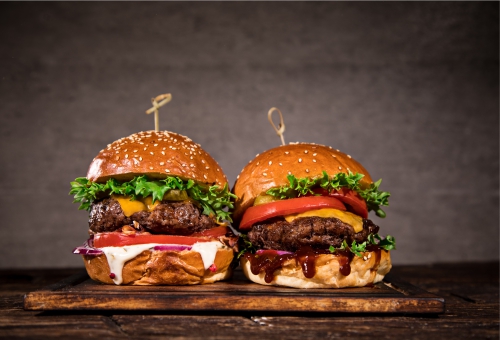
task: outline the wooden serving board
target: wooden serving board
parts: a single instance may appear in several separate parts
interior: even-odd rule
[[[232,280],[213,284],[186,286],[119,286],[99,284],[91,280],[85,271],[70,277],[57,283],[24,295],[24,306],[25,310],[74,310],[78,311],[85,310],[172,311],[232,311],[301,312],[388,313],[444,313],[444,299],[407,283],[401,282],[389,274],[384,281],[371,287],[334,289],[300,289],[269,286],[265,286],[249,282],[243,275],[242,270],[237,270]]]

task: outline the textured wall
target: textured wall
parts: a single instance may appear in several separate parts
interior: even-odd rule
[[[79,211],[68,195],[70,181],[85,174],[90,161],[107,143],[137,131],[153,129],[153,118],[144,114],[152,96],[171,91],[174,98],[161,115],[161,127],[190,136],[217,159],[233,183],[241,168],[257,153],[280,144],[266,118],[268,108],[278,106],[286,116],[286,141],[309,141],[334,146],[358,159],[392,196],[385,221],[374,217],[384,233],[396,236],[399,246],[393,257],[395,263],[425,263],[443,261],[498,259],[499,253],[499,161],[499,2],[307,3],[126,3],[0,3],[0,186],[1,194],[0,267],[80,266],[81,259],[70,251],[87,237],[86,212]]]

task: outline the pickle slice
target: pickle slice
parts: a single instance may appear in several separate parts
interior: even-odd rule
[[[189,198],[187,192],[184,190],[179,190],[173,189],[168,191],[167,191],[163,197],[163,200],[170,201],[181,201],[188,200]]]
[[[272,202],[279,200],[275,197],[270,195],[262,194],[255,198],[254,203],[253,205],[255,206]]]

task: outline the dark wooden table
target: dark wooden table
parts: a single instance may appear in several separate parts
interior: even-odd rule
[[[97,338],[101,339],[116,338],[139,338],[143,339],[166,338],[234,339],[240,338],[278,339],[287,338],[291,339],[360,338],[380,339],[389,338],[400,339],[405,338],[418,339],[499,338],[499,262],[486,263],[445,264],[410,266],[397,266],[391,271],[401,279],[444,298],[446,302],[445,314],[436,315],[345,314],[331,313],[321,313],[297,314],[228,312],[219,314],[190,312],[173,313],[108,311],[104,312],[39,312],[23,310],[23,296],[27,293],[54,283],[81,271],[80,269],[12,270],[0,270],[0,338]]]

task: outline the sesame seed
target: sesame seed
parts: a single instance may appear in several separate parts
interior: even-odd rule
[[[341,168],[343,167],[339,166],[339,170],[343,169]]]
[[[301,163],[302,161],[301,157],[300,159],[299,157],[298,162]]]
[[[287,155],[290,153],[287,151],[284,153]]]
[[[162,153],[160,154],[165,155],[165,152],[163,151],[160,152]]]
[[[171,171],[169,169],[165,169],[165,172],[169,173]]]
[[[218,172],[221,170],[217,169],[217,173]]]
[[[142,161],[142,157],[139,157],[139,160]]]
[[[154,153],[152,152],[149,153],[152,155],[154,155]]]
[[[305,173],[309,173],[309,169],[304,170],[307,172]]]
[[[158,144],[154,144],[155,147],[159,145]]]
[[[282,166],[282,163],[279,163],[280,166]]]
[[[205,179],[207,179],[207,175],[205,174],[203,175]]]
[[[313,162],[316,162],[316,159],[313,159]]]
[[[190,156],[191,161],[193,158],[193,156]]]
[[[139,150],[133,150],[134,154],[135,153]]]
[[[116,156],[116,160],[119,160],[120,158],[120,156]]]
[[[206,162],[203,160],[200,161],[204,164]]]
[[[264,171],[263,176],[267,176],[267,172],[266,174]]]
[[[166,163],[163,162],[158,163],[162,166]]]
[[[291,171],[288,171],[288,174],[291,175],[292,174]]]
[[[150,167],[150,170],[153,170],[153,167]]]
[[[144,151],[147,150],[147,146],[146,148],[145,146]]]
[[[259,163],[261,162],[257,162],[257,165],[261,164]]]
[[[187,164],[182,164],[182,167],[185,167],[186,165]]]
[[[269,161],[269,165],[272,165],[272,161]]]
[[[190,164],[190,167],[193,167],[191,168],[195,167],[194,164]]]
[[[126,153],[125,158],[128,158],[128,154],[127,155]]]
[[[332,154],[332,157],[336,158],[336,156]]]
[[[349,158],[351,158],[351,156],[349,155],[346,156]]]
[[[307,154],[308,152],[308,150],[305,150],[304,153]]]
[[[317,154],[318,153],[314,153],[313,156],[316,156]]]
[[[125,152],[127,152],[127,149],[122,150]]]
[[[204,168],[208,170],[210,168],[207,166]]]
[[[338,149],[335,150],[338,152],[340,152],[340,150]]]
[[[121,151],[117,151],[115,153],[117,154]]]
[[[176,150],[176,148],[174,147],[172,147],[172,150]]]

